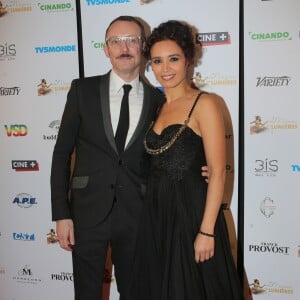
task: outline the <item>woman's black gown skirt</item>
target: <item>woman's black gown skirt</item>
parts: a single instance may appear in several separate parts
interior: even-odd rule
[[[191,128],[187,127],[174,144],[166,151],[158,155],[152,155],[150,176],[145,201],[145,206],[141,219],[134,261],[130,282],[126,299],[131,300],[239,300],[243,299],[239,280],[232,257],[226,225],[222,209],[220,212],[215,227],[215,254],[213,258],[203,263],[196,263],[194,259],[194,241],[200,226],[205,204],[207,185],[201,174],[201,166],[206,165],[202,138],[196,134]],[[180,123],[168,126],[159,136],[151,129],[147,135],[147,143],[151,148],[156,149],[164,145],[173,137],[180,127]]]

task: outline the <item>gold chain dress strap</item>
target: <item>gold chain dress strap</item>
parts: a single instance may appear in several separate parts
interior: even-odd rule
[[[180,126],[180,127],[173,137],[164,145],[156,149],[152,149],[148,146],[147,141],[147,136],[149,132],[152,128],[154,124],[154,121],[152,121],[147,131],[146,132],[144,142],[144,146],[146,150],[147,153],[153,155],[158,155],[164,152],[170,148],[175,142],[179,137],[188,125],[189,121],[190,121],[190,117],[198,100],[203,93],[207,93],[205,92],[200,92],[197,96],[191,109],[189,113],[188,117],[184,122],[184,124]]]

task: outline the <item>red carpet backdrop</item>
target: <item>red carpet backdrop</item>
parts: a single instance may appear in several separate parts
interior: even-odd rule
[[[245,265],[250,286],[255,299],[300,299],[300,250],[299,217],[300,208],[299,195],[300,172],[299,111],[300,107],[299,96],[300,72],[300,4],[299,0],[277,1],[245,1],[245,134],[245,241],[244,245]]]
[[[52,154],[68,89],[73,78],[79,77],[79,73],[76,2],[81,9],[84,73],[86,77],[107,72],[111,66],[103,51],[105,30],[112,19],[120,15],[134,15],[142,19],[147,25],[149,30],[163,21],[174,19],[186,21],[194,26],[195,37],[203,46],[203,56],[191,77],[195,85],[219,95],[226,122],[226,139],[228,148],[226,193],[223,201],[228,208],[227,219],[232,239],[232,249],[236,251],[235,235],[238,219],[244,216],[237,216],[238,166],[244,162],[238,162],[239,112],[239,87],[245,88],[245,141],[245,266],[253,298],[266,299],[299,299],[300,241],[297,234],[299,205],[296,189],[300,174],[299,147],[299,97],[295,89],[299,85],[300,9],[298,0],[245,1],[245,85],[239,82],[239,27],[239,0],[103,0],[53,1],[5,0],[0,2],[0,164],[0,300],[73,300],[73,278],[70,254],[60,249],[55,236],[55,223],[51,222],[50,189],[50,171]],[[108,264],[105,280],[105,300],[118,300],[118,295],[114,275]],[[158,86],[150,68],[145,68],[145,75],[153,85]]]

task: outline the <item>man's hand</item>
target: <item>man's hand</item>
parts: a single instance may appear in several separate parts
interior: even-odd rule
[[[56,233],[58,237],[59,243],[61,248],[65,249],[67,251],[72,251],[72,246],[75,244],[74,233],[73,221],[70,219],[63,219],[65,220],[60,220],[56,221]]]
[[[205,181],[208,183],[209,181],[209,175],[208,166],[202,166],[201,169],[201,175],[204,177],[206,177]]]

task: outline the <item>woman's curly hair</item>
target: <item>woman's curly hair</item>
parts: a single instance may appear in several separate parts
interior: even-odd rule
[[[152,48],[155,43],[166,40],[170,40],[175,41],[182,50],[188,62],[193,63],[195,54],[195,43],[193,34],[191,26],[182,22],[175,20],[170,20],[160,24],[158,27],[154,28],[150,35],[146,41],[146,45],[144,49],[144,56],[148,61],[151,57],[150,53]]]

